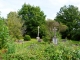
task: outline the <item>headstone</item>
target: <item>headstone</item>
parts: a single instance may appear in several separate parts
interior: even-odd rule
[[[57,44],[57,39],[55,35],[53,38],[53,43],[56,44]]]
[[[54,44],[58,44],[57,43],[56,31],[57,30],[55,26],[53,30],[54,30],[54,37],[53,37],[52,41]]]

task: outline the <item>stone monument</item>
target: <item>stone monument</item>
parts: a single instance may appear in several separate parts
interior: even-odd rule
[[[57,44],[57,40],[56,33],[57,30],[55,26],[53,30],[54,32],[54,36],[52,40],[53,43],[56,44]]]
[[[37,42],[41,42],[41,40],[39,36],[39,29],[40,27],[38,25],[38,33],[36,39],[39,41]]]

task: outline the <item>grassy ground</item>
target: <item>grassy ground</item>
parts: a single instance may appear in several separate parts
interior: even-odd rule
[[[38,49],[39,47],[44,50],[44,49],[51,44],[48,43],[46,43],[42,41],[43,42],[39,42],[35,39],[31,39],[31,41],[27,41],[19,42],[14,42],[15,46],[15,52],[23,52],[24,51],[29,47],[33,45],[33,46],[36,45]],[[79,47],[80,46],[80,42],[78,41],[66,40],[68,41],[63,42],[65,41],[58,41],[58,44],[57,45],[63,44],[61,45],[65,46],[69,46],[74,47],[74,46]],[[50,43],[52,44],[54,43]],[[1,49],[0,51],[1,53]]]
[[[15,50],[15,53],[9,53],[12,54],[12,56],[15,56],[16,58],[20,58],[21,57],[22,59],[25,60],[25,59],[31,59],[32,57],[35,58],[34,60],[36,60],[36,57],[37,59],[46,60],[48,56],[50,56],[49,54],[46,53],[46,51],[45,51],[49,47],[49,49],[48,50],[51,55],[52,52],[54,52],[53,54],[57,54],[57,53],[55,53],[56,52],[56,50],[59,50],[59,52],[61,52],[62,53],[62,49],[64,51],[65,50],[66,51],[66,54],[68,51],[67,50],[70,50],[69,53],[70,53],[70,51],[73,51],[77,49],[80,49],[79,45],[80,46],[80,42],[79,41],[71,41],[71,40],[68,40],[64,42],[64,41],[58,41],[58,44],[56,45],[53,44],[53,43],[51,43],[49,44],[49,43],[46,43],[42,41],[42,42],[39,42],[36,39],[31,39],[31,41],[23,41],[23,42],[14,42],[15,48],[11,46],[11,48],[8,48],[13,50],[14,49]],[[44,58],[45,57],[45,54],[47,56],[46,58]],[[55,45],[51,47],[51,45]],[[10,59],[13,59],[9,57]],[[71,49],[73,49],[71,50]],[[51,53],[50,53],[51,52]],[[63,56],[63,55],[62,55]],[[15,59],[14,59],[15,60]],[[17,59],[16,59],[17,60]],[[18,59],[19,60],[19,59]]]
[[[37,51],[41,51],[39,50],[40,48],[42,52],[43,50],[44,52],[44,49],[50,45],[50,44],[43,42],[39,42],[35,39],[31,39],[31,41],[18,42],[15,42],[15,47],[16,45],[15,50],[15,52],[20,53],[21,53],[29,49],[29,47],[33,49],[37,49]],[[80,42],[76,41],[73,41],[69,40],[65,42],[60,41],[59,40],[58,45],[63,45],[64,46],[71,47],[76,48],[74,47],[79,48],[80,44]],[[52,42],[51,44],[53,44]]]
[[[49,45],[49,44],[42,41],[43,42],[39,42],[35,39],[31,39],[31,41],[18,42],[15,42],[16,47],[16,51],[18,51],[23,50],[29,46],[33,45],[37,45],[43,48],[47,48],[45,47]],[[62,44],[68,46],[75,46],[73,45],[78,46],[80,46],[80,42],[78,41],[74,41],[68,40],[64,42],[63,41],[59,41],[58,44]]]
[[[23,53],[21,52],[23,52],[28,49],[29,49],[29,47],[35,48],[33,47],[37,48],[35,49],[41,48],[43,51],[48,45],[50,45],[44,42],[39,42],[35,39],[31,39],[31,41],[18,42],[15,42],[15,44],[16,48],[15,46],[16,52],[20,53],[19,52]]]

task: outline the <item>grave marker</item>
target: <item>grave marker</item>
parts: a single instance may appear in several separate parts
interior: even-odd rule
[[[39,29],[40,27],[38,25],[38,33],[36,39],[37,37],[38,42],[41,42],[41,40],[39,36]]]
[[[53,30],[54,32],[54,36],[52,40],[53,43],[56,44],[57,44],[57,40],[56,33],[57,30],[55,26]]]

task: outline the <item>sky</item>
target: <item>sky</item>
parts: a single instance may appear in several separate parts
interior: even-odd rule
[[[16,11],[17,12],[20,8],[21,10],[21,8],[24,3],[36,6],[39,6],[46,16],[47,19],[54,19],[56,16],[57,12],[59,12],[60,8],[64,6],[65,5],[69,6],[67,5],[73,5],[78,7],[80,11],[80,0],[0,0],[0,9],[1,15],[0,16],[5,17],[3,18],[7,18],[7,14],[11,11]]]

